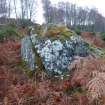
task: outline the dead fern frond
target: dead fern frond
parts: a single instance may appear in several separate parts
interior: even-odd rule
[[[105,59],[99,58],[94,58],[90,56],[91,57],[87,57],[83,58],[79,57],[70,65],[69,69],[74,71],[74,73],[72,77],[71,82],[73,86],[77,84],[81,84],[79,85],[84,86],[92,79],[94,78],[92,77],[96,77],[94,75],[95,75],[98,73],[99,76],[99,72],[105,72]],[[94,74],[93,76],[93,71],[94,73]],[[97,70],[97,73],[96,72]]]
[[[86,87],[87,87],[87,94],[90,101],[93,102],[94,100],[98,100],[102,98],[103,97],[105,97],[105,73],[97,72],[92,73],[96,75],[94,75],[95,77],[91,80],[89,81]]]

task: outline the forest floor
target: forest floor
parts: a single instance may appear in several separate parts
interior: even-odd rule
[[[29,78],[29,76],[21,70],[21,67],[19,66],[21,63],[20,50],[20,46],[21,46],[19,41],[13,41],[9,40],[0,43],[0,105],[73,105],[75,104],[70,104],[72,100],[74,102],[83,100],[82,102],[85,102],[85,99],[88,99],[84,97],[84,100],[81,98],[85,95],[83,95],[77,92],[73,96],[72,98],[70,94],[69,96],[66,91],[67,91],[70,86],[70,82],[69,79],[63,80],[62,80],[58,78],[49,78],[47,77],[43,79],[39,79],[40,77],[36,81],[34,77],[33,78]]]
[[[105,60],[101,58],[93,58],[89,57],[83,58],[79,58],[75,61],[73,63],[70,67],[73,71],[70,76],[63,80],[58,77],[51,77],[47,76],[47,74],[42,75],[43,73],[39,76],[33,75],[33,77],[30,77],[30,76],[26,74],[21,65],[22,60],[21,59],[21,52],[20,50],[21,46],[19,41],[17,40],[5,40],[7,41],[0,42],[0,105],[105,105],[104,97],[105,95],[104,87],[105,87]],[[96,104],[94,100],[97,99],[98,103]]]

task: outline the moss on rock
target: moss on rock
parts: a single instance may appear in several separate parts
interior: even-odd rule
[[[97,47],[94,45],[89,45],[89,48],[91,52],[91,54],[97,57],[101,57],[105,58],[105,49]]]
[[[41,36],[42,37],[47,37],[52,39],[53,40],[60,39],[61,41],[65,41],[64,40],[69,38],[74,35],[75,35],[77,34],[66,27],[67,26],[56,24],[48,24],[47,26],[41,25],[43,26],[39,26],[34,30],[34,34],[35,32],[36,34]]]

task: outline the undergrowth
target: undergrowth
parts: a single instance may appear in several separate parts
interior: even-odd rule
[[[3,40],[9,38],[14,38],[18,36],[18,34],[16,30],[16,27],[8,26],[2,26],[4,27],[0,27],[0,40]]]
[[[47,24],[49,25],[38,26],[35,30],[34,28],[34,33],[35,33],[43,37],[47,37],[52,39],[53,40],[59,39],[63,42],[65,39],[69,39],[71,36],[77,34],[66,27],[66,26],[61,25]]]

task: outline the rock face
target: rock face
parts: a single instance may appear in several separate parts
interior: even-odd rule
[[[24,38],[23,38],[21,43],[22,45],[21,50],[21,54],[23,59],[28,62],[29,67],[33,70],[36,68],[35,63],[35,55],[32,49],[32,42],[34,46],[37,50],[37,54],[38,52],[42,60],[43,64],[45,68],[48,72],[49,73],[60,74],[60,75],[66,71],[67,71],[67,68],[69,64],[73,61],[74,57],[75,56],[79,56],[83,57],[88,56],[89,53],[88,48],[88,44],[83,41],[81,37],[76,35],[72,36],[64,41],[65,42],[60,41],[59,39],[53,40],[51,38],[43,37],[45,38],[40,38],[40,37],[36,35],[31,35],[33,36],[27,36]],[[31,37],[31,41],[30,39]]]
[[[34,63],[35,65],[35,59],[34,61],[35,56],[32,49],[32,45],[29,37],[27,36],[28,37],[24,37],[21,42],[21,55],[24,61],[26,61],[31,70],[33,70],[35,66]]]

